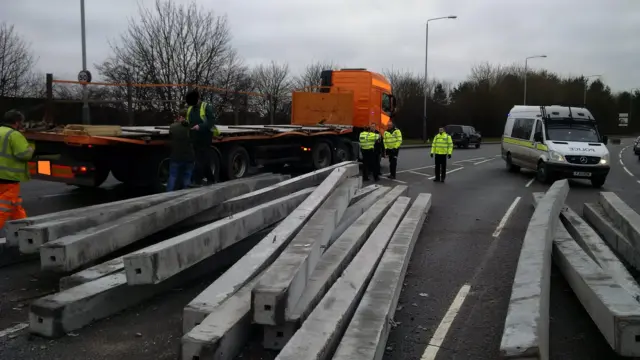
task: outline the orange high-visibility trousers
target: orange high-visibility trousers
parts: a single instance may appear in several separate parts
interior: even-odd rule
[[[4,227],[6,221],[11,220],[22,219],[27,217],[26,213],[22,206],[22,199],[20,196],[20,183],[16,183],[4,184],[0,183],[0,228]]]

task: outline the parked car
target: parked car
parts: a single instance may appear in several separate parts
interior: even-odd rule
[[[482,141],[482,137],[480,133],[476,131],[474,127],[470,126],[462,125],[445,125],[445,130],[452,138],[453,144],[459,148],[467,148],[471,145],[475,145],[475,148],[479,148]]]
[[[635,139],[633,148],[635,155],[638,155],[640,160],[640,136]]]

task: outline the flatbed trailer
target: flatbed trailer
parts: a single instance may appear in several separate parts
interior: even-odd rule
[[[136,186],[160,186],[167,180],[169,163],[169,126],[146,127],[142,126],[122,127],[117,136],[100,136],[64,133],[62,129],[47,131],[25,131],[24,136],[35,145],[35,156],[28,164],[32,179],[60,182],[85,187],[98,187],[105,181],[110,173],[120,182]],[[251,166],[262,166],[276,170],[286,165],[298,168],[318,169],[343,161],[357,159],[359,152],[356,133],[353,127],[342,125],[312,126],[294,125],[247,125],[232,126],[218,125],[220,137],[213,139],[211,147],[212,169],[217,179],[221,181],[244,177]]]

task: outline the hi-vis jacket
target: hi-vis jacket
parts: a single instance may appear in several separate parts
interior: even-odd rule
[[[362,150],[370,150],[374,149],[375,143],[379,140],[380,136],[380,135],[373,132],[365,131],[364,131],[360,133],[359,138],[360,146]]]
[[[384,134],[384,143],[385,149],[397,149],[401,146],[402,142],[402,134],[400,130],[396,129],[392,131],[386,131]]]
[[[208,130],[210,129],[213,133],[214,136],[219,136],[220,133],[215,124],[209,122],[214,119],[207,119],[207,108],[209,104],[203,101],[200,106],[199,113],[199,118],[200,122],[192,121],[191,113],[193,106],[189,106],[187,109],[186,118],[187,122],[192,126],[199,125],[202,131]],[[209,114],[211,118],[213,117],[212,110],[208,109],[212,112]]]
[[[33,157],[33,150],[24,136],[20,132],[5,126],[0,126],[0,179],[11,181],[21,182],[29,180],[28,161]]]
[[[451,155],[453,150],[453,143],[451,137],[445,132],[440,133],[433,138],[431,149],[431,154],[442,155]]]

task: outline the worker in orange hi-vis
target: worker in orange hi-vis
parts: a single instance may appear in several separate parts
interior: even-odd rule
[[[22,200],[20,196],[20,183],[30,179],[28,167],[28,162],[33,156],[34,150],[23,135],[18,131],[23,127],[24,115],[16,110],[10,110],[5,114],[0,126],[0,228],[3,228],[7,220],[21,219],[26,217],[26,213],[22,206]]]

